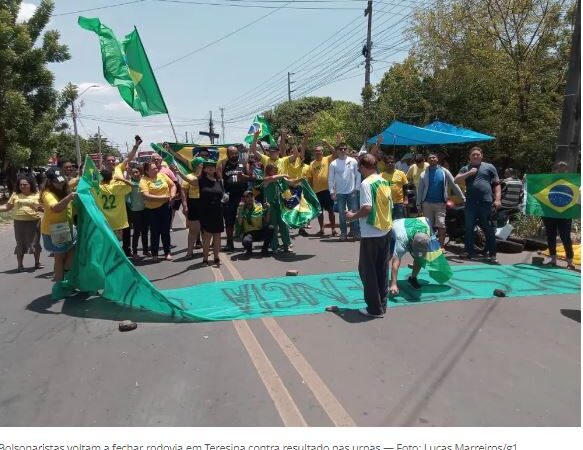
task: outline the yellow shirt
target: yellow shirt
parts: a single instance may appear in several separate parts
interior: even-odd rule
[[[377,169],[378,173],[382,175],[385,171],[386,169],[386,165],[384,161],[382,160],[377,160]]]
[[[71,178],[68,182],[70,188],[72,192],[76,191],[78,185],[80,180],[80,177],[74,177],[76,178]]]
[[[288,175],[291,179],[301,178],[303,165],[299,157],[292,163],[289,156],[281,157],[274,161],[269,156],[261,154],[261,162],[265,169],[268,164],[276,165],[278,169],[278,174],[283,174]]]
[[[40,205],[40,197],[39,193],[32,193],[29,195],[25,195],[21,193],[14,193],[7,202],[14,207],[10,210],[13,220],[28,221],[35,221],[41,219],[41,213],[35,210],[34,208]]]
[[[400,204],[404,203],[404,199],[403,186],[407,184],[408,180],[406,174],[399,170],[395,170],[391,173],[384,171],[381,175],[385,180],[389,181],[391,187],[391,191],[392,199],[394,204]]]
[[[156,179],[145,176],[141,178],[140,185],[140,192],[146,192],[152,195],[160,195],[168,198],[157,200],[152,200],[144,198],[145,209],[155,209],[163,205],[167,202],[170,195],[170,189],[174,184],[171,179],[164,174],[158,173]]]
[[[327,190],[329,189],[328,182],[329,166],[333,155],[329,155],[323,157],[321,161],[314,160],[310,164],[310,168],[308,177],[311,185],[315,193]]]
[[[126,164],[125,160],[119,164],[115,166],[113,176],[115,177],[124,178],[124,173],[126,170]]]
[[[424,162],[423,167],[424,168],[419,168],[417,164],[413,164],[409,169],[407,173],[407,177],[409,181],[413,183],[416,187],[418,187],[421,175],[421,173],[430,165],[426,162]]]
[[[187,198],[192,199],[199,199],[200,197],[200,192],[198,184],[195,186],[192,185],[186,181],[183,181],[181,186],[184,191],[187,192]],[[198,179],[195,175],[189,174],[186,178],[191,181],[196,180]]]
[[[41,222],[41,233],[45,235],[51,235],[51,226],[60,223],[72,223],[72,202],[69,202],[66,208],[60,212],[54,212],[51,208],[61,201],[55,196],[55,194],[49,191],[44,191],[41,196],[41,202],[44,209],[44,213]]]
[[[128,223],[127,212],[125,202],[125,196],[132,191],[132,187],[120,181],[113,181],[108,184],[103,183],[99,185],[100,192],[92,191],[97,204],[104,215],[111,229],[115,231],[129,227]]]

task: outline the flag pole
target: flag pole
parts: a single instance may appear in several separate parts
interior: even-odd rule
[[[176,143],[178,140],[174,126],[172,121],[166,104],[155,75],[152,67],[149,61],[149,59],[145,50],[138,31],[136,26],[134,24],[134,29],[135,31],[141,46],[144,50],[144,54],[146,61],[153,76],[153,79],[160,94],[161,99],[167,112],[166,113],[168,117],[173,133]]]
[[[174,133],[175,142],[179,143],[176,133],[171,117],[169,113],[167,113],[168,118],[172,129],[173,135]]]

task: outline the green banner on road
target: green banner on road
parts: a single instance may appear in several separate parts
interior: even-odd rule
[[[101,296],[83,304],[85,308],[91,308],[91,303],[110,305],[105,299],[138,312],[153,313],[168,321],[206,321],[246,319],[274,316],[314,314],[324,312],[327,306],[336,306],[341,309],[356,309],[364,306],[362,287],[358,272],[334,273],[288,277],[207,283],[179,289],[159,290],[127,259],[117,239],[96,204],[90,191],[93,181],[91,160],[86,160],[84,175],[78,184],[78,241],[72,269],[64,282],[55,284],[53,291],[53,298],[62,298],[76,290]],[[580,293],[580,274],[562,269],[519,264],[504,266],[478,265],[453,266],[453,277],[445,285],[434,284],[424,270],[419,278],[422,288],[418,291],[411,288],[405,280],[408,270],[401,270],[400,294],[389,301],[389,307],[448,301],[492,298],[494,289],[502,289],[508,297],[533,296],[546,296]]]

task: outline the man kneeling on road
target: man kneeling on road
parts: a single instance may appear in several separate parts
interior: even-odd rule
[[[237,215],[237,224],[241,227],[242,233],[242,243],[247,255],[251,255],[253,242],[263,240],[262,255],[267,257],[268,253],[268,247],[274,234],[274,227],[269,224],[269,204],[262,205],[254,199],[253,192],[248,190],[243,195],[243,204],[238,208]]]
[[[427,219],[423,217],[416,218],[398,219],[393,222],[392,232],[392,236],[394,244],[394,249],[391,261],[391,278],[389,291],[392,296],[398,295],[399,291],[397,284],[398,271],[400,267],[402,258],[406,253],[410,253],[414,259],[413,270],[407,281],[414,289],[418,290],[422,288],[416,279],[421,269],[423,260],[429,251],[431,230]]]

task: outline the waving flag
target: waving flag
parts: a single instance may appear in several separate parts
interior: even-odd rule
[[[87,18],[79,16],[78,23],[81,27],[95,33],[99,36],[103,65],[104,76],[111,85],[117,87],[120,94],[124,101],[133,109],[140,112],[143,117],[157,114],[168,113],[168,111],[140,38],[136,28],[120,42],[111,29],[104,25],[96,18]]]
[[[420,233],[426,234],[430,236],[429,248],[425,257],[419,260],[420,265],[428,270],[430,277],[440,284],[444,284],[452,277],[453,273],[451,268],[444,254],[439,241],[436,236],[432,232],[427,218],[421,217],[417,218],[411,218],[405,219],[405,228],[409,241],[412,241],[415,234]]]
[[[302,179],[298,186],[292,187],[288,186],[284,180],[277,181],[280,194],[279,196],[281,216],[283,221],[291,228],[300,228],[307,224],[321,213],[321,207],[316,195],[306,180]]]
[[[260,129],[260,133],[258,137],[258,141],[264,141],[268,142],[272,146],[276,146],[277,144],[271,133],[269,124],[266,119],[262,116],[257,115],[254,119],[244,140],[250,144],[253,142],[253,138],[256,131]]]
[[[581,214],[580,203],[580,174],[568,173],[555,173],[551,174],[539,174],[527,175],[526,180],[527,201],[526,204],[526,214],[534,216],[558,218],[580,218]]]
[[[83,180],[89,185],[90,189],[95,189],[98,193],[100,190],[100,183],[102,179],[99,169],[95,165],[93,161],[88,154],[86,156],[84,166],[84,170],[82,176]]]

